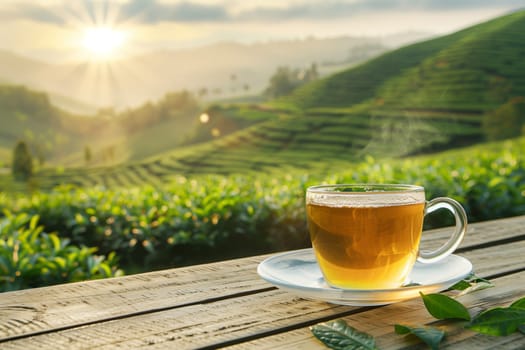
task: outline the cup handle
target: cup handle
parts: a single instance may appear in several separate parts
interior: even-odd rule
[[[432,263],[443,259],[453,253],[461,243],[466,232],[467,226],[467,216],[462,206],[456,200],[446,197],[438,197],[427,202],[425,207],[424,216],[440,209],[447,209],[455,216],[455,229],[452,235],[444,245],[434,251],[426,252],[420,251],[417,260],[422,263]]]

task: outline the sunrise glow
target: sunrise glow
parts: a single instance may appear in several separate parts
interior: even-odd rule
[[[82,42],[84,48],[94,57],[98,59],[103,59],[105,60],[113,58],[117,54],[124,44],[126,39],[125,33],[108,27],[97,27],[93,28],[87,28],[84,32],[84,36]]]

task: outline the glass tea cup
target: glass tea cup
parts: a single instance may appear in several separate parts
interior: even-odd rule
[[[432,263],[443,259],[454,252],[461,242],[466,231],[467,221],[465,211],[459,203],[451,198],[441,197],[426,202],[424,188],[420,186],[397,184],[343,184],[339,185],[323,185],[308,187],[306,194],[307,222],[313,249],[320,268],[327,283],[334,287],[352,289],[389,289],[401,287],[407,280],[416,260],[425,263]],[[454,216],[456,225],[450,239],[436,251],[424,252],[419,249],[424,217],[438,209],[448,209]]]

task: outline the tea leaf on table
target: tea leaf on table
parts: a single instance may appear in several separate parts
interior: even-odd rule
[[[440,343],[445,336],[445,332],[437,328],[431,327],[411,327],[403,325],[397,324],[395,326],[395,332],[398,334],[412,334],[416,336],[428,345],[434,350],[438,349]]]
[[[465,280],[470,283],[477,283],[482,282],[491,283],[491,281],[484,278],[479,277],[472,273],[463,280]]]
[[[495,285],[490,282],[478,282],[473,284],[467,288],[461,291],[456,297],[458,297],[467,294],[477,291],[493,287]]]
[[[321,323],[310,328],[315,337],[317,338],[327,346],[332,349],[339,350],[376,350],[375,340],[371,335],[361,332],[350,326],[343,320],[337,320],[328,322]]]
[[[438,319],[457,319],[470,320],[470,315],[465,307],[459,302],[443,294],[430,294],[426,295],[421,292],[420,293],[426,308],[431,315]]]
[[[510,309],[511,308],[525,309],[525,297],[522,298],[514,302],[510,305]]]
[[[494,286],[492,282],[486,279],[478,277],[474,274],[471,274],[464,279],[460,281],[453,285],[450,289],[462,291],[458,296],[464,295],[476,291],[492,287]]]
[[[449,288],[452,290],[457,290],[462,291],[470,287],[471,285],[468,281],[464,280],[462,280],[458,282],[451,287]]]
[[[525,309],[509,307],[507,308],[496,308],[484,311],[475,317],[466,327],[477,332],[489,335],[498,336],[505,336],[513,333],[521,327],[525,324]]]

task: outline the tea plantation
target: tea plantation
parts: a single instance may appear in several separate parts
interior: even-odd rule
[[[508,141],[488,144],[433,155],[386,161],[369,157],[358,163],[334,160],[315,170],[290,169],[285,176],[277,173],[220,176],[175,177],[171,183],[130,187],[86,187],[62,186],[47,192],[36,192],[29,196],[0,193],[0,287],[2,291],[85,279],[109,277],[123,273],[131,273],[287,249],[309,246],[304,215],[304,194],[307,186],[319,183],[353,183],[357,182],[410,183],[425,185],[428,199],[439,196],[451,196],[463,204],[471,222],[523,214],[525,210],[525,137]],[[427,220],[428,227],[447,224],[446,217]]]

